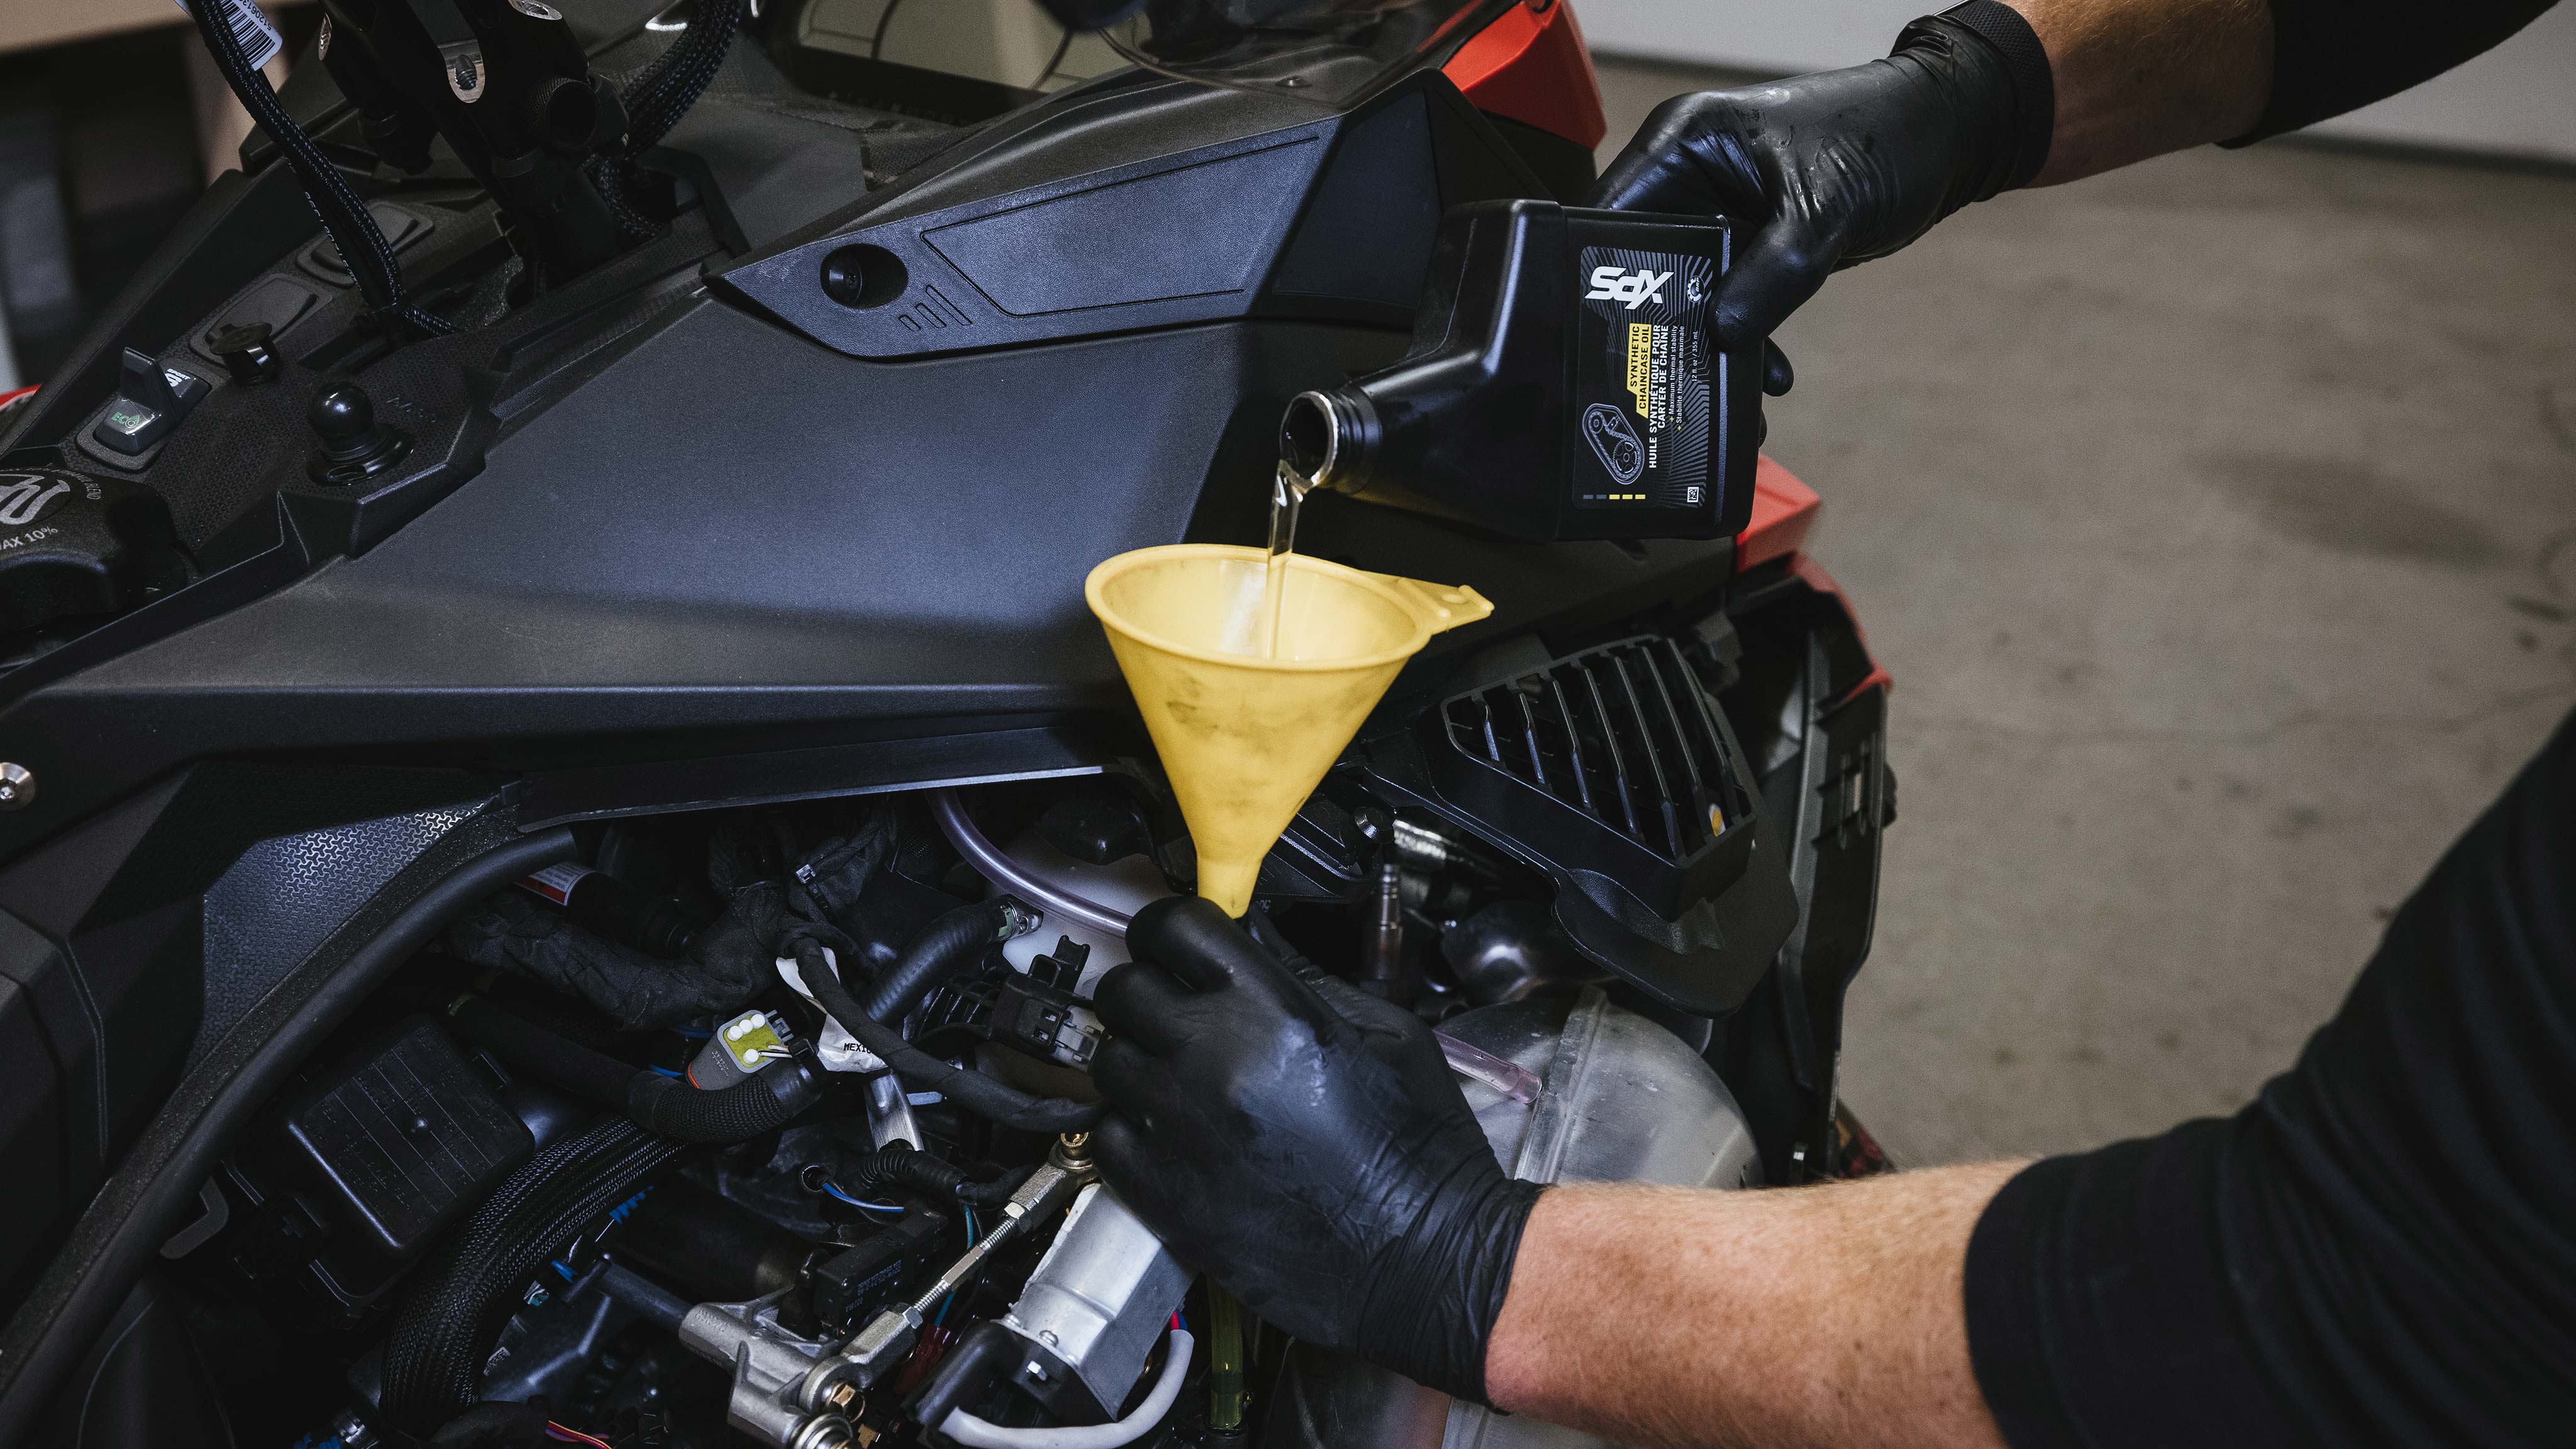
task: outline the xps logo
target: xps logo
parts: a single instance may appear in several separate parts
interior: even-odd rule
[[[1592,290],[1587,293],[1585,300],[1622,302],[1629,311],[1647,301],[1661,302],[1660,289],[1673,275],[1671,271],[1658,272],[1642,269],[1631,272],[1615,266],[1603,266],[1595,269],[1590,278]]]

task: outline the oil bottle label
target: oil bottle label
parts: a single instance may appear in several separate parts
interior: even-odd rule
[[[1709,308],[1719,265],[1707,256],[1589,245],[1578,252],[1578,328],[1573,404],[1580,445],[1573,450],[1572,501],[1576,508],[1690,512],[1712,504],[1709,469],[1712,452],[1712,368],[1723,365],[1709,342]]]

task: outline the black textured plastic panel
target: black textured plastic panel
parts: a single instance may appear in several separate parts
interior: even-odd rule
[[[1717,839],[1742,809],[1700,686],[1669,639],[1638,637],[1569,656],[1540,670],[1449,700],[1441,714],[1452,745],[1677,864]]]
[[[288,1117],[287,1137],[317,1183],[328,1188],[333,1214],[345,1229],[364,1235],[370,1250],[398,1260],[417,1250],[457,1211],[472,1202],[529,1155],[533,1140],[430,1021],[418,1018],[383,1051]]]
[[[476,808],[467,803],[267,839],[250,846],[205,894],[203,918],[203,1007],[190,1065],[399,871]]]

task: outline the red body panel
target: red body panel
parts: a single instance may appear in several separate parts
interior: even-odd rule
[[[1865,627],[1836,581],[1821,565],[1801,551],[1820,512],[1820,496],[1766,454],[1758,460],[1755,497],[1748,527],[1736,537],[1735,564],[1738,573],[1786,556],[1790,572],[1818,593],[1833,598],[1850,619],[1864,649],[1868,648]],[[1870,672],[1841,697],[1845,700],[1873,686],[1892,690],[1892,676],[1872,658]]]
[[[1735,568],[1740,572],[1801,549],[1821,508],[1819,496],[1766,454],[1759,457],[1755,481],[1755,495],[1747,528],[1736,537]]]
[[[1551,0],[1544,4],[1515,6],[1467,42],[1443,68],[1444,73],[1479,110],[1536,127],[1590,149],[1598,146],[1607,132],[1602,98],[1586,44],[1568,0]]]

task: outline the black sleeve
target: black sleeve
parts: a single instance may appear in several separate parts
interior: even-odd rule
[[[2527,25],[2556,0],[2453,0],[2434,6],[2415,0],[2270,0],[2275,33],[2273,82],[2269,102],[2255,129],[2229,145],[2242,145],[2315,123],[2398,93],[2485,52]]]
[[[2402,908],[2336,1017],[2311,1039],[2298,1063],[2239,1115],[2032,1166],[2009,1182],[1981,1218],[1969,1245],[1965,1292],[1971,1356],[1980,1386],[2015,1449],[2062,1445],[2567,1443],[2576,1432],[2576,716],[2571,718]]]

